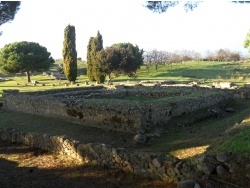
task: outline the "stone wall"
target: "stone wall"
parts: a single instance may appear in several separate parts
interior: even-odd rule
[[[82,144],[75,140],[67,138],[66,136],[56,136],[42,135],[34,133],[24,133],[11,128],[8,129],[0,129],[0,139],[16,143],[22,143],[29,146],[36,147],[49,151],[70,156],[85,163],[97,164],[113,168],[118,168],[124,171],[133,173],[141,176],[161,179],[165,181],[178,183],[179,181],[178,187],[185,187],[189,184],[189,187],[215,187],[215,179],[218,178],[229,177],[233,180],[239,176],[238,172],[244,172],[241,175],[241,182],[237,182],[237,185],[247,187],[246,182],[250,182],[250,156],[234,155],[231,153],[222,152],[215,156],[209,156],[203,155],[190,160],[181,160],[157,154],[139,153],[128,152],[123,148],[115,148],[105,144],[95,143]]]
[[[163,88],[155,90],[148,88],[143,90],[139,89],[109,91],[102,89],[97,90],[93,88],[89,89],[84,89],[71,91],[63,90],[46,92],[20,93],[17,91],[6,90],[3,94],[3,107],[7,109],[29,113],[61,118],[73,122],[98,127],[134,133],[142,130],[149,129],[159,124],[166,124],[173,117],[179,116],[183,114],[188,114],[203,109],[209,108],[224,102],[232,98],[233,96],[231,92],[193,88],[184,88],[182,94],[180,88]],[[130,97],[137,97],[139,100],[130,99]],[[152,99],[153,96],[157,97]]]

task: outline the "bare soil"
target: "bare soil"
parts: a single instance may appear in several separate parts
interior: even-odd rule
[[[101,166],[82,164],[75,160],[67,156],[58,155],[46,152],[36,148],[33,148],[18,144],[14,144],[0,140],[0,187],[3,188],[17,188],[37,187],[35,188],[43,187],[50,188],[48,187],[87,188],[123,188],[127,187],[132,188],[143,187],[160,187],[169,188],[176,187],[176,185],[167,183],[159,180],[152,180],[136,176],[129,173],[122,172],[121,170],[105,168]]]

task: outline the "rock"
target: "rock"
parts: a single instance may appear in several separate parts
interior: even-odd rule
[[[219,176],[223,176],[226,172],[226,170],[222,165],[221,167],[220,165],[216,167],[216,171]]]
[[[199,184],[201,187],[208,188],[214,188],[214,187],[213,183],[210,182],[208,176],[204,175],[206,176],[203,176],[199,182]]]
[[[230,158],[229,154],[225,152],[220,152],[222,153],[217,154],[216,159],[220,162],[224,163],[230,160]]]
[[[169,175],[171,177],[175,177],[176,174],[174,170],[172,169],[174,168],[168,168],[167,171],[167,175]]]
[[[218,165],[220,163],[213,157],[209,157],[211,156],[207,157],[206,156],[206,161],[209,161],[207,162],[214,165]]]
[[[201,188],[201,186],[197,183],[196,182],[194,188]]]
[[[215,169],[216,168],[212,165],[207,163],[201,163],[203,164],[199,164],[201,165],[199,166],[202,171],[207,175],[208,175],[212,174]]]
[[[153,159],[152,163],[156,168],[160,168],[162,165],[162,160],[160,158],[157,158]]]
[[[229,169],[229,172],[232,173],[236,172],[239,167],[238,166],[236,163],[232,163],[228,165]]]
[[[250,83],[246,83],[245,85],[244,83],[244,88],[250,88]]]
[[[177,186],[177,188],[194,188],[195,184],[196,184],[195,180],[183,180],[185,181],[180,181]]]
[[[175,167],[178,169],[180,169],[182,167],[183,163],[183,161],[181,161],[177,163]]]
[[[246,175],[245,173],[246,177],[248,177],[250,180],[250,164],[247,164],[246,167]]]
[[[234,109],[232,108],[226,108],[226,112],[233,113],[234,111]]]
[[[160,137],[162,133],[162,130],[158,129],[157,129],[154,134],[155,136]]]
[[[141,144],[145,143],[145,142],[147,139],[146,135],[142,134],[137,134],[136,136],[135,134],[134,140],[135,142]]]
[[[232,87],[234,85],[232,83],[228,82],[220,82],[219,84],[221,89],[228,89]]]

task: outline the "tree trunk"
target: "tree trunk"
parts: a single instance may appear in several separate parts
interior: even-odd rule
[[[156,63],[155,67],[157,73],[158,71],[158,65]]]
[[[28,82],[31,82],[30,76],[30,72],[28,70],[27,72],[27,76]]]

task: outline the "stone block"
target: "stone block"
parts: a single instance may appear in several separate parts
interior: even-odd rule
[[[216,167],[216,173],[220,176],[221,176],[225,175],[226,171],[226,170],[222,165],[221,167],[220,165]]]
[[[159,168],[163,165],[162,158],[161,160],[158,156],[158,158],[156,158],[152,160],[152,164],[157,168]]]
[[[194,187],[196,183],[196,181],[194,180],[185,180],[183,181],[182,181],[177,184],[177,188],[194,188]]]
[[[224,163],[230,160],[230,157],[228,153],[226,152],[222,152],[216,155],[216,159],[220,162]]]
[[[197,168],[200,168],[203,172],[204,173],[207,175],[211,175],[215,169],[215,168],[212,164],[206,163],[200,163],[202,164],[198,165],[199,167]]]
[[[174,172],[173,168],[168,168],[167,171],[167,175],[169,175],[171,177],[175,177],[176,175],[175,170]]]

